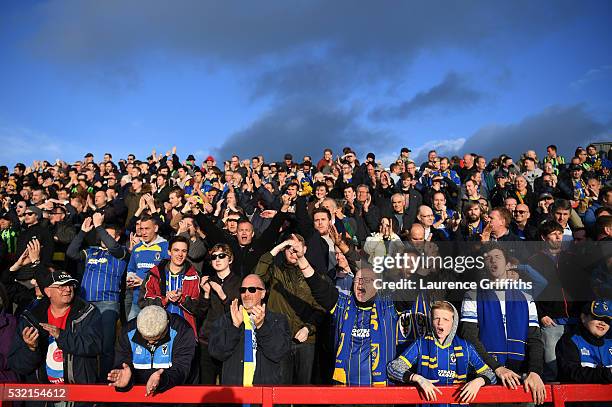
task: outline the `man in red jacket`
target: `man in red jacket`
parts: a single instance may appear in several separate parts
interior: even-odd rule
[[[142,308],[149,305],[156,305],[164,307],[168,312],[182,316],[191,326],[197,335],[196,323],[194,314],[197,307],[200,290],[198,273],[192,265],[186,260],[189,248],[189,240],[182,236],[176,236],[169,241],[169,251],[170,259],[163,261],[158,265],[150,269],[143,283],[138,304]]]

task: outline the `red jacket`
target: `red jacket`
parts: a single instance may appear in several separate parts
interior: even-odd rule
[[[169,260],[164,260],[159,265],[150,269],[141,287],[140,296],[138,303],[141,308],[150,305],[158,305],[167,308],[169,302],[166,297],[166,266]],[[181,298],[177,304],[182,308],[185,320],[189,323],[197,336],[197,332],[195,316],[200,292],[200,278],[194,267],[188,262],[186,262],[181,273],[183,275],[182,294]]]

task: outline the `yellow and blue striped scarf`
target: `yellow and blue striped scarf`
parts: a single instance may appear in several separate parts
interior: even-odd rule
[[[246,310],[242,309],[245,330],[244,341],[243,385],[246,387],[252,387],[256,366],[256,349],[257,345],[254,324]]]

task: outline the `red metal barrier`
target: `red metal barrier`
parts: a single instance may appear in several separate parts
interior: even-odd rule
[[[552,385],[553,395],[554,407],[563,407],[566,402],[608,402],[612,401],[612,385],[594,385],[567,384],[563,385]]]
[[[151,397],[145,397],[145,386],[137,386],[127,393],[117,392],[112,387],[101,385],[67,385],[61,387],[67,390],[66,396],[67,400],[79,402],[153,403],[225,403],[260,404],[265,407],[270,407],[275,404],[411,404],[425,402],[414,387],[318,387],[308,386],[244,387],[202,386],[181,386]],[[547,402],[553,402],[555,407],[562,407],[565,403],[574,401],[593,402],[612,401],[612,385],[546,385]],[[511,390],[498,386],[488,386],[481,389],[474,403],[507,403],[530,402],[532,396],[521,389]],[[34,389],[44,390],[61,388],[55,385],[0,384],[0,407],[3,407],[2,400],[15,400],[15,389],[24,389],[30,391]],[[458,386],[440,387],[443,394],[438,397],[437,403],[455,403]],[[12,398],[7,392],[12,389]]]
[[[287,386],[287,387],[273,387],[273,403],[286,404],[411,404],[425,402],[420,396],[416,388],[403,386],[390,387],[307,387]],[[530,393],[525,393],[523,389],[511,390],[498,386],[489,386],[481,388],[475,401],[480,403],[519,402],[531,402],[532,398]],[[437,403],[457,403],[457,391],[461,386],[438,386],[443,393],[437,397]],[[551,402],[552,398],[551,386],[546,386],[547,396],[546,401]]]

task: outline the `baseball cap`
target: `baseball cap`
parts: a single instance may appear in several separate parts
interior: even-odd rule
[[[284,160],[291,160],[293,159],[292,154],[288,153],[284,155]]]
[[[208,162],[208,161],[212,161],[214,162],[215,160],[213,156],[211,155],[209,155],[206,159],[205,161]]]
[[[596,300],[586,305],[584,310],[583,310],[585,314],[589,314],[595,318],[598,319],[608,320],[608,324],[612,318],[612,300]]]
[[[36,274],[36,280],[37,284],[42,292],[46,288],[52,286],[61,286],[70,284],[75,285],[80,282],[65,271],[61,270],[55,270],[53,271],[42,271]]]
[[[506,171],[500,170],[495,173],[495,179],[502,178],[508,178],[508,173],[507,175]]]
[[[580,170],[580,171],[584,169],[579,165],[574,164],[569,167],[570,172],[571,171],[576,171]]]
[[[191,154],[187,157],[187,161],[195,161],[195,157]]]
[[[411,149],[410,149],[406,147],[405,147],[401,149],[401,153],[404,153],[411,152]]]
[[[87,153],[84,157],[86,158],[90,157],[94,157],[95,156],[91,153]]]

